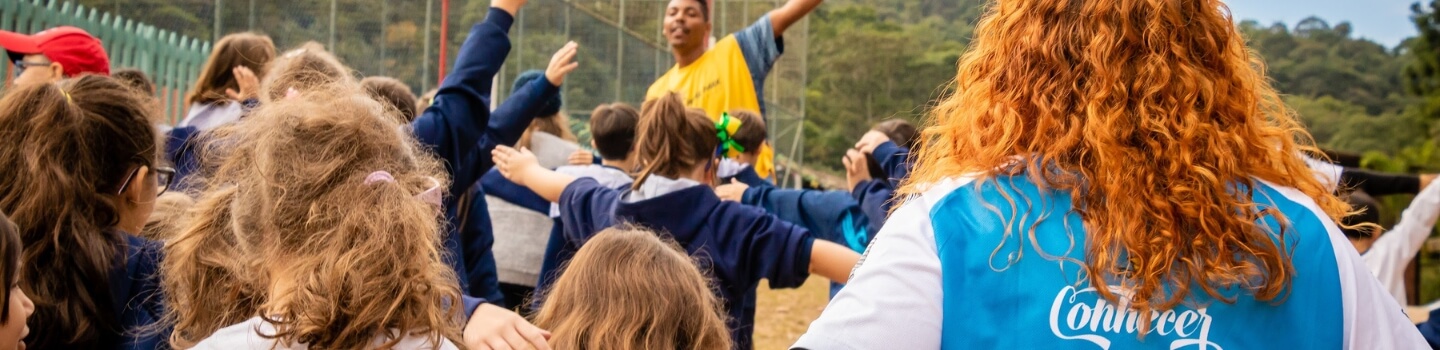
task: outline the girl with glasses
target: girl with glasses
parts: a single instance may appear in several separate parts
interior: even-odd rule
[[[155,276],[160,254],[159,244],[135,236],[143,227],[153,209],[156,197],[168,187],[170,170],[158,166],[156,134],[149,122],[152,109],[120,82],[103,76],[83,76],[53,84],[22,85],[0,100],[0,133],[7,142],[0,143],[0,167],[9,173],[0,179],[0,210],[9,213],[19,228],[24,247],[19,287],[34,300],[35,310],[26,344],[33,348],[154,349],[165,337],[150,329],[163,310]]]

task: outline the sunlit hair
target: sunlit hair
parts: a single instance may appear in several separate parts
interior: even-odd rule
[[[110,276],[126,251],[125,233],[115,228],[129,202],[116,195],[129,174],[139,166],[155,167],[157,152],[157,135],[149,120],[152,110],[135,92],[111,77],[84,75],[58,83],[17,86],[0,98],[0,170],[0,206],[18,226],[24,247],[21,287],[36,302],[27,344],[36,349],[99,347],[102,334],[123,330],[110,293]]]
[[[254,33],[245,32],[226,35],[217,42],[205,64],[200,70],[200,74],[191,90],[186,97],[186,103],[211,103],[228,100],[226,89],[240,91],[239,84],[232,71],[237,67],[246,67],[255,73],[257,77],[265,77],[267,65],[276,57],[276,49],[270,37]]]
[[[156,198],[154,209],[142,230],[138,235],[144,238],[162,242],[170,239],[183,227],[186,212],[195,205],[194,199],[182,192],[167,192]]]
[[[311,41],[303,44],[279,56],[272,62],[263,78],[261,86],[261,99],[267,102],[282,99],[292,90],[302,92],[323,86],[349,84],[356,84],[355,77],[351,69],[341,63],[339,59],[325,49],[321,44]]]
[[[658,237],[657,233],[632,227],[608,228],[587,241],[565,268],[564,272],[546,294],[543,306],[533,318],[537,327],[551,331],[550,344],[557,349],[606,349],[629,350],[660,349],[730,349],[731,341],[720,305],[705,276],[692,260],[675,242]]]
[[[216,330],[258,315],[277,325],[274,337],[283,344],[302,342],[313,348],[340,349],[371,348],[377,336],[393,345],[404,334],[422,335],[439,345],[441,338],[460,340],[460,294],[456,275],[442,260],[440,209],[415,195],[446,182],[440,163],[423,149],[382,106],[353,85],[308,88],[297,97],[267,103],[250,113],[246,122],[217,128],[214,141],[223,159],[192,212],[185,229],[167,245],[161,273],[170,308],[166,319],[175,326],[171,341],[179,349],[191,346]],[[294,286],[271,295],[270,286],[280,280]],[[394,181],[369,179],[376,170],[390,173]]]
[[[639,189],[652,174],[674,179],[680,178],[700,166],[705,166],[714,159],[719,142],[714,124],[703,110],[687,108],[679,95],[672,92],[658,98],[647,101],[643,104],[640,118],[637,128],[636,146],[634,150],[640,171],[635,178],[632,188]]]
[[[1152,310],[1169,309],[1188,299],[1193,288],[1230,303],[1236,296],[1221,293],[1222,288],[1237,287],[1266,302],[1284,298],[1295,272],[1288,253],[1275,240],[1294,231],[1271,232],[1255,223],[1266,215],[1286,223],[1279,212],[1258,210],[1254,189],[1262,181],[1297,189],[1314,200],[1337,223],[1348,207],[1319,183],[1300,158],[1301,150],[1313,148],[1313,141],[1266,80],[1261,63],[1247,48],[1226,7],[1218,0],[1139,1],[1093,0],[1084,1],[1018,0],[994,2],[976,28],[970,50],[961,57],[953,90],[930,114],[914,159],[917,163],[901,192],[914,195],[947,178],[975,175],[981,182],[1020,172],[1042,188],[1073,193],[1073,210],[1083,219],[1088,240],[1084,246],[1088,282],[1097,286],[1118,284],[1132,292],[1128,304],[1148,319]],[[1118,297],[1107,288],[1097,290],[1112,303]]]

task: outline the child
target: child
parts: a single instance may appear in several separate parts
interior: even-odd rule
[[[162,279],[174,305],[169,318],[175,322],[174,346],[207,349],[294,347],[339,348],[454,348],[461,338],[461,293],[455,273],[443,260],[441,211],[445,179],[441,164],[403,131],[400,124],[354,85],[311,88],[293,98],[270,102],[253,111],[246,121],[224,128],[231,152],[217,167],[189,225],[168,246]]]
[[[702,270],[713,272],[726,307],[732,338],[737,349],[749,349],[754,315],[755,289],[761,279],[768,279],[772,288],[789,288],[801,285],[812,271],[842,283],[859,256],[847,248],[825,241],[816,241],[807,230],[777,219],[759,210],[719,200],[710,187],[715,181],[716,152],[719,145],[714,124],[698,109],[687,110],[678,94],[668,94],[662,98],[647,102],[642,110],[635,150],[640,174],[628,190],[605,188],[592,179],[579,179],[542,168],[530,152],[501,146],[494,151],[497,167],[507,178],[531,189],[548,201],[560,203],[566,242],[572,249],[577,248],[599,231],[623,222],[645,225],[673,234],[691,255],[702,258]]]
[[[410,348],[454,346],[448,341],[459,340],[459,308],[447,308],[443,301],[461,298],[455,275],[441,259],[438,213],[443,174],[437,161],[424,155],[413,141],[402,134],[397,123],[381,113],[382,107],[361,93],[337,88],[336,92],[309,90],[296,98],[271,102],[252,112],[245,123],[232,127],[232,152],[217,169],[197,211],[221,214],[212,222],[197,220],[175,240],[172,258],[165,262],[165,283],[177,307],[176,345],[203,348],[267,348],[276,344],[304,344],[321,348],[358,348],[372,343]],[[192,249],[212,237],[236,237],[238,262],[254,265],[247,271],[236,270],[235,282],[256,285],[247,291],[263,298],[234,298],[233,290],[192,278],[200,276]],[[191,343],[216,325],[235,324],[199,342]]]
[[[761,149],[767,145],[768,131],[764,119],[756,112],[745,110],[732,110],[723,114],[717,124],[717,130],[725,129],[725,134],[730,141],[722,141],[722,146],[725,150],[717,173],[722,183],[740,182],[751,187],[773,187],[773,183],[759,175],[755,170],[754,166],[761,155]]]
[[[244,111],[245,101],[256,96],[243,96],[249,93],[247,83],[265,75],[267,66],[276,56],[276,49],[272,41],[268,36],[252,33],[237,33],[227,35],[218,41],[186,98],[189,107],[187,115],[176,127],[193,126],[200,130],[206,130],[239,120]]]
[[[545,217],[544,201],[528,203],[514,195],[522,190],[514,186],[503,186],[488,182],[502,177],[493,173],[490,159],[483,156],[498,145],[513,145],[517,142],[530,143],[538,149],[551,149],[558,157],[579,146],[548,133],[561,131],[546,129],[550,132],[530,130],[558,119],[560,87],[564,80],[578,65],[574,60],[578,51],[577,43],[569,42],[554,54],[546,70],[529,72],[518,78],[510,97],[496,108],[486,126],[484,136],[467,151],[477,169],[466,171],[480,177],[470,185],[460,202],[459,248],[467,269],[466,277],[472,294],[483,295],[492,302],[503,305],[519,305],[528,296],[536,277],[524,268],[526,257],[539,258],[543,246],[524,241],[527,232],[542,235],[550,230],[551,220]]]
[[[3,307],[0,307],[0,347],[9,348],[26,349],[23,339],[29,331],[27,321],[34,311],[35,306],[31,300],[24,292],[19,283],[22,254],[22,244],[18,229],[3,212],[0,212],[0,255],[0,263],[0,273],[4,275],[5,292],[1,293],[6,301]]]
[[[1406,292],[1405,271],[1433,230],[1440,213],[1440,183],[1430,183],[1414,198],[1391,229],[1382,233],[1375,224],[1379,222],[1379,204],[1362,191],[1357,190],[1348,194],[1345,199],[1356,209],[1363,211],[1359,214],[1346,216],[1343,222],[1347,225],[1341,230],[1360,253],[1361,258],[1391,295],[1402,305],[1410,305]]]
[[[719,302],[711,291],[708,280],[678,245],[652,231],[623,226],[605,229],[590,239],[567,264],[564,273],[546,293],[544,305],[533,318],[536,325],[552,330],[551,345],[558,349],[613,349],[622,350],[677,349],[702,350],[732,348]]]
[[[854,150],[849,150],[843,162],[847,170],[847,181],[851,194],[869,220],[871,232],[878,232],[888,217],[894,202],[893,193],[908,174],[910,165],[909,152],[919,141],[916,128],[904,119],[891,119],[876,125],[858,141]]]
[[[867,250],[865,262],[793,348],[818,349],[1165,349],[1413,349],[1426,347],[1418,331],[1349,246],[1336,224],[1350,209],[1315,178],[1299,154],[1314,142],[1262,73],[1221,0],[1074,3],[1043,0],[998,1],[977,24],[971,46],[961,58],[951,92],[930,113],[912,168],[898,192],[904,199]]]
[[[137,236],[153,209],[156,197],[166,191],[171,171],[157,166],[157,135],[150,121],[153,110],[127,87],[112,78],[88,75],[65,81],[21,86],[0,98],[0,129],[5,131],[6,142],[0,142],[0,168],[9,172],[0,179],[0,211],[7,212],[18,226],[24,247],[20,287],[35,300],[35,313],[26,343],[29,347],[43,349],[153,349],[163,343],[164,332],[149,332],[164,308],[155,277],[161,245]]]
[[[360,81],[361,85],[369,95],[396,111],[405,123],[413,122],[417,115],[416,98],[409,86],[396,79],[388,77],[368,77]]]
[[[557,168],[556,172],[580,178],[591,178],[606,188],[618,188],[634,182],[629,173],[635,169],[634,146],[639,117],[639,112],[629,105],[621,103],[615,103],[598,106],[593,112],[589,123],[592,141],[591,145],[601,156],[602,164],[570,165]],[[538,262],[537,281],[535,287],[535,291],[543,291],[552,284],[560,268],[559,263],[570,259],[574,253],[574,249],[567,249],[563,234],[563,223],[560,219],[560,209],[558,204],[552,203],[526,189],[524,190],[549,207],[549,211],[553,224],[543,257]],[[532,308],[539,305],[539,300],[534,300]],[[590,158],[587,151],[585,158]]]

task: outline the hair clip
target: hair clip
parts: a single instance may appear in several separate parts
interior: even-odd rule
[[[371,185],[382,182],[394,183],[396,181],[392,174],[383,170],[373,172],[366,176],[364,183],[366,185]]]
[[[739,144],[734,139],[734,135],[738,130],[742,123],[740,120],[732,117],[726,112],[722,112],[721,117],[716,123],[717,137],[720,142],[716,151],[716,157],[722,157],[735,158],[745,152],[745,148]]]

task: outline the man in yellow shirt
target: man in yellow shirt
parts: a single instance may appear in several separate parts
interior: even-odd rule
[[[824,0],[792,0],[772,11],[747,28],[723,38],[707,50],[706,45],[712,28],[708,0],[671,0],[667,7],[663,30],[678,63],[652,84],[647,93],[647,101],[672,91],[681,94],[687,106],[704,109],[712,119],[718,119],[722,112],[734,109],[746,109],[766,113],[761,99],[764,81],[773,65],[783,51],[783,32],[817,7]],[[762,148],[760,157],[753,166],[761,177],[770,178],[773,173],[773,151],[767,142]]]

